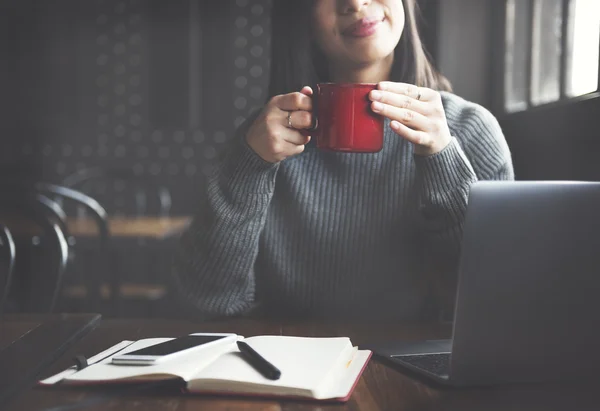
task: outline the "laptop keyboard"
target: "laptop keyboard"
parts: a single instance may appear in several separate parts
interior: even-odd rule
[[[445,376],[449,375],[450,353],[441,353],[437,354],[404,355],[396,355],[392,357],[426,371],[435,375]]]

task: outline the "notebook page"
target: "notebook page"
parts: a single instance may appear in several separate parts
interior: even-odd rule
[[[332,391],[336,391],[340,379],[344,377],[347,373],[347,371],[354,359],[355,355],[358,350],[358,347],[349,347],[334,365],[325,378],[321,382],[314,394],[317,398],[329,397]]]
[[[307,390],[314,393],[327,378],[330,372],[339,363],[342,356],[347,356],[352,347],[348,337],[319,338],[282,336],[258,336],[244,339],[247,343],[266,359],[281,370],[281,377],[277,380],[271,380],[264,377],[247,362],[235,346],[212,363],[200,371],[193,379],[194,383],[189,385],[191,389],[202,389],[202,380],[217,380],[228,381],[234,391],[236,386],[243,387],[249,383],[269,387],[287,387],[297,390]],[[228,384],[224,382],[223,387],[227,388]],[[211,383],[211,387],[216,386]]]
[[[345,370],[339,372],[333,380],[332,378],[328,385],[327,391],[319,392],[319,396],[330,398],[343,398],[347,397],[357,381],[359,374],[363,371],[365,364],[371,357],[371,351],[367,350],[358,350],[354,352],[352,361],[347,365],[349,366],[343,365]]]
[[[117,365],[111,363],[112,357],[106,359],[84,369],[67,378],[68,381],[74,383],[88,383],[96,381],[127,380],[127,379],[140,380],[164,379],[180,377],[187,381],[192,375],[196,374],[198,370],[214,360],[225,351],[229,350],[231,345],[227,344],[223,345],[207,348],[200,353],[194,352],[188,354],[184,354],[175,358],[156,365],[137,366]],[[170,340],[173,338],[150,338],[140,340],[132,344],[118,354],[122,354]]]

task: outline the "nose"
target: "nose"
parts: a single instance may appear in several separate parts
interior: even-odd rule
[[[339,0],[339,9],[342,14],[349,14],[359,12],[368,6],[373,0]]]

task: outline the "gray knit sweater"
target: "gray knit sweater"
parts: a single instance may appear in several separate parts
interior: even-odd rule
[[[308,147],[303,153],[273,165],[263,160],[246,144],[244,137],[235,138],[213,174],[202,187],[202,200],[193,224],[183,236],[176,255],[173,273],[177,288],[199,315],[206,317],[244,314],[257,307],[282,314],[343,318],[370,317],[416,320],[432,302],[432,284],[438,280],[451,284],[455,277],[469,188],[476,180],[504,180],[515,179],[510,152],[498,122],[490,112],[453,94],[443,92],[442,97],[448,123],[453,140],[442,152],[426,157],[414,155],[412,145],[394,133],[386,120],[384,149],[374,154],[331,153]]]

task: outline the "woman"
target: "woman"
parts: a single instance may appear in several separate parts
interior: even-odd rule
[[[433,302],[433,290],[438,283],[452,284],[455,275],[469,188],[477,180],[514,179],[510,152],[496,119],[485,109],[449,93],[447,82],[431,67],[419,39],[415,19],[415,0],[328,0],[296,1],[281,0],[273,2],[273,40],[270,100],[242,129],[207,184],[197,217],[183,239],[174,270],[176,283],[185,298],[204,316],[247,314],[258,305],[268,312],[310,316],[421,319]],[[331,153],[317,150],[300,131],[311,126],[312,89],[308,85],[323,82],[378,82],[378,89],[370,94],[372,110],[386,118],[384,150],[374,154]]]

